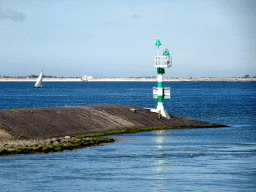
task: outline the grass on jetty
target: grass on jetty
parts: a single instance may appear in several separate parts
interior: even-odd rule
[[[18,112],[18,110],[14,109],[9,109],[14,112]]]
[[[121,130],[108,132],[100,133],[96,133],[80,135],[74,136],[77,138],[92,137],[96,137],[110,135],[114,135],[123,134],[134,133],[148,131],[152,131],[168,129],[173,129],[190,128],[194,128],[190,126],[188,127],[189,126],[183,127],[184,126],[179,126],[167,127],[164,126],[160,127],[156,127],[140,128],[124,130]]]
[[[105,138],[95,137],[93,138],[87,138],[75,140],[71,142],[64,142],[56,144],[51,144],[39,145],[25,146],[14,149],[8,148],[6,148],[2,150],[0,150],[0,155],[20,154],[34,153],[43,152],[41,153],[57,152],[65,150],[72,150],[78,148],[89,146],[97,145],[101,143],[115,142],[114,141],[114,139],[110,138]]]

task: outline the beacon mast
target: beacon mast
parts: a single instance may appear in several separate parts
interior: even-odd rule
[[[170,99],[170,87],[163,87],[163,74],[165,73],[165,69],[163,68],[167,68],[171,67],[172,63],[172,59],[167,48],[163,52],[163,56],[159,56],[159,47],[161,44],[160,40],[158,38],[155,45],[158,46],[157,52],[157,56],[155,56],[155,62],[154,60],[155,65],[153,65],[157,68],[158,78],[158,87],[153,87],[153,99],[157,99],[157,108],[155,109],[151,109],[152,112],[155,112],[166,118],[170,118],[170,117],[164,108],[163,104],[163,100],[166,99]]]

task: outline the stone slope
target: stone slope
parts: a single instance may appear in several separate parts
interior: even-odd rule
[[[200,128],[215,127],[223,127],[224,125],[215,124],[172,115],[170,119],[167,119],[163,117],[159,119],[158,114],[150,112],[150,110],[134,106],[118,105],[107,104],[103,105],[68,106],[58,107],[32,108],[8,109],[0,109],[0,128],[16,139],[25,139],[48,138],[59,137],[68,135],[72,136],[93,133],[107,132],[128,129],[148,127],[162,127],[160,126],[169,127],[196,127]],[[129,109],[133,108],[137,111],[134,113]]]

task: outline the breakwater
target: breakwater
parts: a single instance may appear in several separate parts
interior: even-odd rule
[[[150,112],[150,110],[134,106],[120,105],[106,104],[104,105],[91,105],[71,106],[55,107],[33,108],[7,109],[1,109],[0,112],[0,148],[1,152],[6,154],[10,147],[14,154],[16,149],[19,153],[28,152],[44,152],[55,151],[84,146],[95,144],[102,142],[110,142],[114,140],[104,140],[103,138],[91,139],[97,136],[124,133],[175,128],[196,128],[219,127],[226,126],[223,125],[196,120],[178,116],[170,115],[169,119],[162,117],[155,113]]]

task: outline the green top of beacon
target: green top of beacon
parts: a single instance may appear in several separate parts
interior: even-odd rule
[[[169,52],[168,48],[167,50],[166,48],[163,53],[163,56],[167,56],[170,55]]]
[[[155,45],[158,46],[162,45],[161,44],[160,40],[158,38]]]

